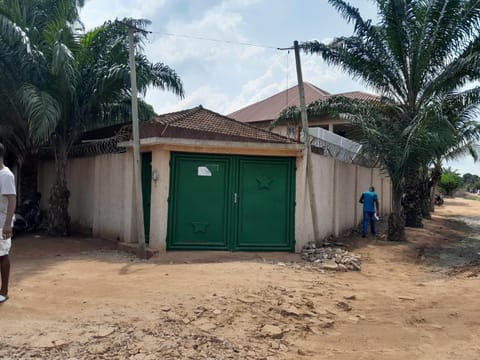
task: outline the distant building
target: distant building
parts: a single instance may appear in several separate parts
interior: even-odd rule
[[[298,86],[296,85],[286,90],[278,93],[268,98],[245,107],[227,115],[229,117],[241,122],[253,125],[259,128],[268,129],[272,123],[284,109],[293,106],[299,106],[299,99]],[[307,105],[313,102],[327,99],[333,96],[343,96],[348,98],[366,100],[373,100],[379,98],[375,95],[358,91],[348,92],[336,94],[332,94],[307,82],[304,82],[305,98]],[[309,127],[319,127],[330,131],[342,136],[348,137],[348,132],[352,126],[346,121],[338,118],[324,117],[309,119]],[[277,124],[273,130],[275,132],[293,139],[297,137],[299,133],[298,128],[300,124],[288,123]]]

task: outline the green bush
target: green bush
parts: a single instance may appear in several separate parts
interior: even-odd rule
[[[454,191],[458,189],[462,184],[462,178],[457,174],[453,172],[444,172],[446,173],[442,174],[439,186],[441,192],[447,195],[452,195]]]
[[[475,190],[480,190],[480,181],[479,181],[475,183],[473,187],[474,190],[477,191]]]

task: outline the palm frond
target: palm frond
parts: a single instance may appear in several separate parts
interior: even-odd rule
[[[49,94],[31,85],[24,85],[18,90],[17,95],[19,102],[24,110],[24,117],[26,118],[28,129],[28,133],[32,141],[36,143],[40,143],[46,141],[53,132],[59,121],[61,114],[60,104]]]

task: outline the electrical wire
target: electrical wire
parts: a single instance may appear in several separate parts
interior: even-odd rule
[[[159,32],[153,31],[150,33],[166,36],[182,38],[191,39],[195,40],[208,41],[233,45],[237,45],[253,47],[261,48],[278,50],[278,47],[259,44],[255,44],[246,42],[241,42],[230,40],[226,40],[197,36],[181,34],[176,34],[164,32]]]

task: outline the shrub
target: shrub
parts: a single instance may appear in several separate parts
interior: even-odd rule
[[[444,172],[446,173],[442,174],[439,186],[441,192],[447,195],[452,195],[454,191],[461,187],[462,182],[462,178],[457,174],[453,172]]]

